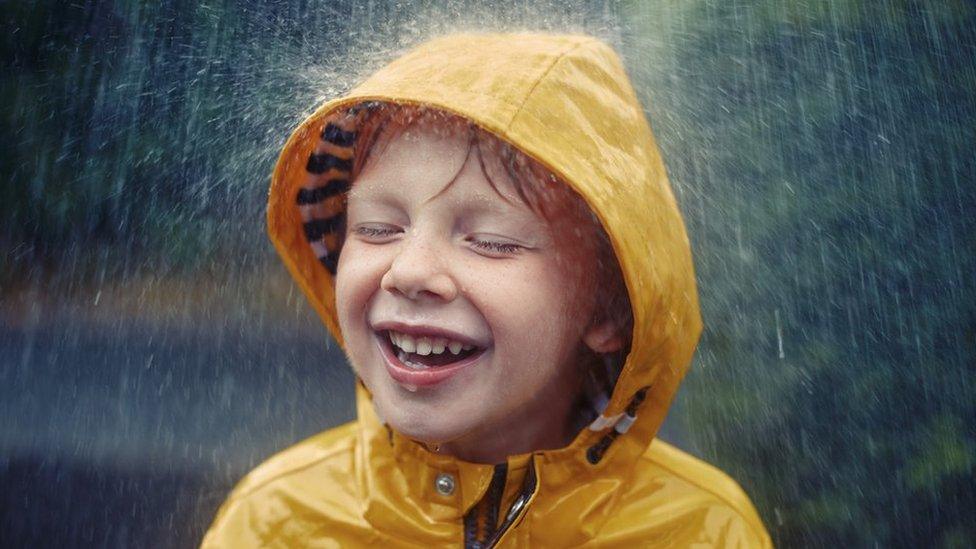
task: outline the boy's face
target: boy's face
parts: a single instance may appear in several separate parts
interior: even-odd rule
[[[583,229],[570,219],[545,220],[524,204],[498,162],[484,158],[484,169],[466,127],[446,131],[430,122],[418,122],[402,130],[374,152],[349,194],[347,233],[338,268],[336,287],[339,322],[353,367],[371,392],[380,417],[398,431],[470,461],[495,462],[510,454],[565,445],[570,435],[569,417],[583,376],[578,364],[593,310],[594,246]]]

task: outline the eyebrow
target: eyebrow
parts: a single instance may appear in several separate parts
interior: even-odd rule
[[[347,205],[354,200],[363,202],[367,202],[388,205],[396,205],[398,199],[403,187],[402,185],[378,185],[377,188],[364,191],[363,187],[353,184],[347,195]]]

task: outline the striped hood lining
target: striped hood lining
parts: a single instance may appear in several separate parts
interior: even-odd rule
[[[335,276],[345,229],[347,197],[355,170],[357,134],[361,122],[368,113],[381,105],[376,102],[367,102],[345,109],[340,109],[326,117],[318,142],[308,158],[305,168],[305,178],[296,195],[296,204],[299,209],[305,236],[315,256],[331,275]]]

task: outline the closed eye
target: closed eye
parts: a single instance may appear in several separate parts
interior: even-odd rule
[[[355,235],[361,237],[364,241],[378,243],[387,241],[403,231],[399,227],[378,223],[368,223],[354,226],[352,231]]]
[[[505,240],[489,239],[481,237],[468,237],[466,240],[479,251],[492,256],[512,256],[524,251],[526,247],[510,241]]]

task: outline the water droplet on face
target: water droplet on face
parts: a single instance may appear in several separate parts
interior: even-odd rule
[[[416,385],[407,384],[403,384],[403,387],[410,392],[416,392],[418,388]]]

